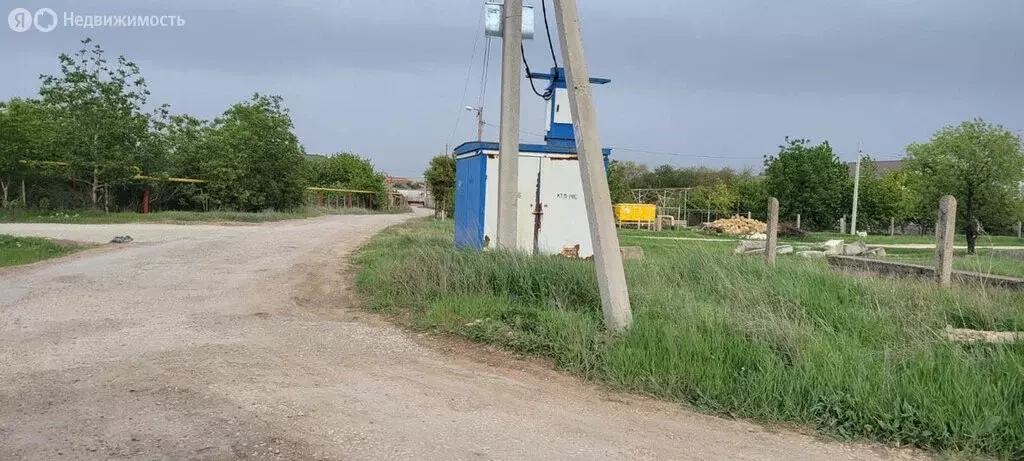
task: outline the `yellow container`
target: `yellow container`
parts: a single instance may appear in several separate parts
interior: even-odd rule
[[[614,213],[616,221],[621,222],[653,222],[656,220],[657,206],[652,204],[614,204]]]

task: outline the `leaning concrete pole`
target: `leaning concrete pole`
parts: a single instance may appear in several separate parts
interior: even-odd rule
[[[599,138],[596,112],[593,102],[588,68],[585,60],[582,37],[576,0],[554,0],[555,7],[570,103],[572,113],[584,194],[590,230],[594,246],[596,269],[601,294],[605,324],[608,329],[617,332],[626,330],[632,325],[632,316],[626,281],[613,214],[612,204],[603,159],[602,149]]]
[[[768,218],[766,234],[766,239],[765,258],[768,265],[774,266],[776,259],[778,236],[778,223],[779,203],[777,199],[773,197],[769,199],[768,208]]]
[[[502,72],[498,196],[496,246],[505,249],[517,249],[518,170],[519,156],[520,105],[522,25],[522,0],[507,0],[504,2]]]
[[[956,198],[947,195],[940,200],[936,230],[935,270],[938,283],[942,286],[949,286],[951,282],[952,263],[954,251],[955,225],[957,206]]]

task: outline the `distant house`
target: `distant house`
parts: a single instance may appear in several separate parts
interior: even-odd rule
[[[422,207],[426,206],[429,200],[429,195],[427,191],[422,189],[414,190],[397,189],[393,191],[402,196],[406,204],[410,206],[417,206]]]
[[[877,172],[879,176],[883,175],[889,171],[897,170],[901,170],[903,166],[901,160],[893,160],[891,161],[875,161],[877,168]],[[848,162],[849,173],[852,178],[855,174],[856,170],[856,162]]]

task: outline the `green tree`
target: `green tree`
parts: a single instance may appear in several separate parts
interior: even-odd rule
[[[883,188],[894,197],[895,202],[892,212],[892,216],[899,222],[911,220],[921,220],[920,207],[921,197],[918,190],[909,183],[909,174],[906,169],[890,170],[884,174],[882,178]]]
[[[633,197],[628,177],[627,176],[628,173],[627,166],[622,162],[614,160],[609,163],[607,174],[609,187],[611,195],[612,203],[629,203],[633,201]]]
[[[11,203],[11,188],[19,181],[22,186],[20,196],[23,207],[28,205],[24,184],[27,180],[44,170],[44,165],[38,162],[49,158],[52,147],[52,137],[54,128],[53,115],[40,101],[15,98],[6,102],[0,102],[0,188],[2,192],[2,208],[8,208]]]
[[[439,210],[445,210],[448,215],[453,215],[455,203],[456,167],[455,159],[451,155],[441,154],[432,158],[428,168],[424,173],[425,180],[429,187],[435,202],[435,213]]]
[[[907,149],[908,158],[905,163],[913,182],[921,193],[922,215],[930,208],[933,214],[940,197],[948,194],[958,198],[958,217],[964,225],[969,253],[974,254],[980,223],[996,227],[1009,224],[1021,198],[1021,183],[1024,179],[1024,153],[1020,137],[1000,126],[976,119],[956,126],[947,126],[937,132],[929,142],[911,144]]]
[[[281,97],[257,94],[249,100],[234,105],[212,123],[203,149],[209,157],[202,163],[203,178],[210,181],[207,187],[218,206],[247,211],[260,211],[266,209],[286,210],[301,205],[303,198],[303,172],[304,152],[292,130],[293,123]]]
[[[865,229],[883,228],[888,226],[889,220],[896,217],[899,211],[904,190],[901,185],[887,180],[878,171],[877,163],[871,157],[863,157],[861,164],[861,174],[858,207],[858,227]]]
[[[745,171],[736,176],[733,181],[733,187],[736,192],[736,206],[738,211],[747,211],[760,218],[766,216],[767,212],[767,204],[768,196],[764,179],[753,175],[750,171]]]
[[[834,154],[830,145],[825,141],[818,145],[811,145],[808,140],[800,139],[791,140],[787,136],[786,145],[780,146],[780,152],[775,156],[768,156],[765,161],[766,189],[769,195],[778,199],[780,203],[780,219],[794,220],[797,214],[801,215],[802,221],[808,227],[814,229],[828,229],[851,207],[851,194],[846,193],[851,189],[848,167]]]
[[[108,62],[100,45],[89,46],[91,40],[87,38],[82,41],[82,48],[72,56],[65,54],[59,56],[61,75],[43,75],[40,93],[43,102],[58,114],[56,138],[63,152],[63,159],[69,161],[74,175],[91,187],[90,199],[93,207],[98,207],[100,196],[104,196],[104,206],[108,205],[111,187],[129,182],[140,171],[137,166],[140,148],[148,139],[149,117],[141,111],[150,92],[136,64],[121,56],[113,63]]]
[[[376,206],[386,205],[385,197],[387,192],[386,177],[384,173],[376,171],[370,161],[352,153],[339,153],[329,157],[311,157],[306,160],[305,169],[306,182],[309,186],[335,188],[365,190],[374,192]]]

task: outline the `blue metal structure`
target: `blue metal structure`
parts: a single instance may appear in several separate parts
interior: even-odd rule
[[[551,68],[550,73],[541,73],[531,72],[527,77],[531,79],[545,80],[549,82],[546,90],[552,95],[548,105],[548,131],[544,139],[548,144],[575,148],[576,144],[571,115],[568,111],[570,103],[568,99],[567,86],[564,68],[560,67]],[[592,85],[602,85],[610,83],[611,79],[591,77],[589,80]],[[558,117],[565,110],[566,117]]]
[[[488,210],[488,203],[495,207],[495,190],[488,190],[489,167],[492,188],[496,188],[496,157],[501,148],[497,142],[467,142],[455,148],[456,164],[455,221],[455,246],[462,248],[485,248],[489,243],[486,234],[489,222],[493,221],[495,210]],[[571,114],[564,69],[552,68],[550,73],[529,73],[528,78],[549,81],[548,88],[552,98],[548,102],[546,144],[519,144],[520,159],[537,157],[576,162],[577,149]],[[521,176],[520,190],[524,199],[533,201],[535,194],[537,211],[533,213],[536,224],[534,231],[534,251],[545,242],[538,242],[537,238],[546,204],[541,203],[541,178],[538,170],[536,182],[529,191],[524,191]],[[575,223],[586,236],[571,236],[573,241],[584,241],[589,248],[589,229],[585,223]],[[564,170],[566,174],[548,179],[562,185],[564,181],[582,181],[579,177],[569,178],[571,170]],[[591,78],[589,83],[599,85],[610,83],[609,79]],[[602,152],[607,170],[611,149],[604,148]],[[581,218],[577,213],[575,218],[565,218],[576,220]],[[566,210],[577,210],[576,205]],[[560,217],[552,215],[549,219],[557,219]]]

